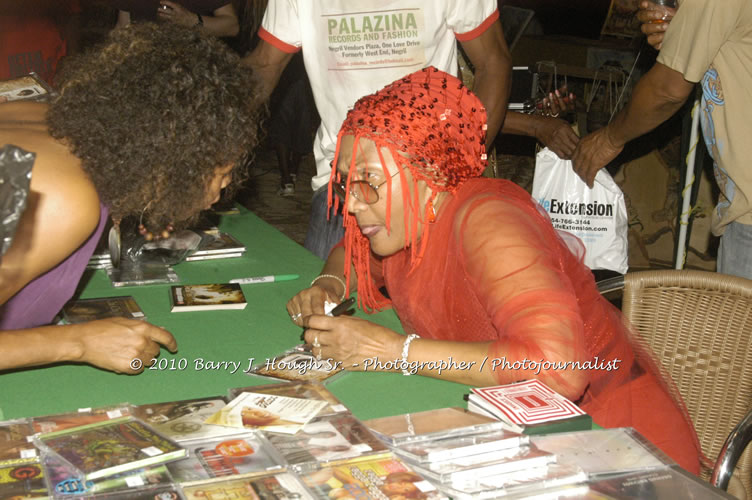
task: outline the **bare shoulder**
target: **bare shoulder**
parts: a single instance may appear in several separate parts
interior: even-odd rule
[[[36,155],[32,171],[32,179],[26,208],[16,231],[12,245],[0,264],[0,288],[17,291],[34,278],[50,269],[65,259],[81,245],[95,231],[100,215],[100,203],[95,187],[82,168],[79,160],[70,152],[65,144],[51,137],[43,121],[39,123],[36,118],[44,119],[44,108],[32,107],[23,108],[23,115],[28,120],[16,120],[14,124],[9,117],[19,117],[14,112],[9,115],[0,113],[3,117],[0,121],[0,144],[13,144]]]

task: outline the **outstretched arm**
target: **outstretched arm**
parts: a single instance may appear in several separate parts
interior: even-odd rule
[[[573,156],[573,167],[578,174],[591,188],[597,172],[611,161],[620,153],[627,142],[652,130],[669,118],[681,107],[692,91],[694,83],[685,80],[683,74],[657,62],[639,81],[635,87],[631,100],[616,115],[609,125],[581,139]]]
[[[46,326],[22,330],[13,330],[0,332],[0,352],[4,353],[0,360],[0,371],[24,367],[37,366],[60,362],[77,362],[86,363],[111,371],[130,374],[140,373],[159,353],[161,344],[174,353],[177,349],[177,343],[173,336],[165,330],[143,321],[120,318],[114,318],[73,325]]]

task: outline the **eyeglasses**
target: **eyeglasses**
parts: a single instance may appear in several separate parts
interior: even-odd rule
[[[378,185],[374,185],[365,180],[354,180],[350,182],[349,190],[351,195],[357,200],[370,205],[376,203],[379,199],[378,189],[386,183],[390,179],[399,172],[395,172],[395,173]],[[345,177],[343,180],[333,183],[333,191],[344,201],[346,198],[346,184],[347,180]]]

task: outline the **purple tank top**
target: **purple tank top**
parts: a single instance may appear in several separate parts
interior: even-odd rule
[[[74,252],[56,266],[29,283],[0,308],[0,330],[7,330],[29,328],[49,324],[62,307],[73,295],[88,262],[93,254],[107,221],[108,215],[108,209],[100,204],[100,218],[99,223],[92,235]]]

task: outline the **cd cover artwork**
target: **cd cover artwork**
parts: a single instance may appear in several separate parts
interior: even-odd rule
[[[205,423],[227,426],[242,429],[259,429],[293,434],[302,428],[304,424],[314,418],[322,408],[326,406],[326,402],[315,400],[249,392],[242,392],[224,408],[207,419]]]
[[[238,433],[238,429],[233,429],[225,426],[208,424],[204,421],[227,405],[222,397],[212,397],[187,400],[141,405],[134,407],[133,414],[156,429],[160,433],[179,442],[196,439],[205,439],[226,436]]]
[[[293,382],[230,389],[228,395],[230,399],[233,399],[243,392],[254,392],[264,394],[272,394],[296,398],[300,398],[324,401],[328,404],[320,410],[316,417],[321,417],[335,414],[348,412],[347,407],[333,394],[323,385],[317,382],[301,381]]]
[[[38,459],[33,458],[31,459],[22,459],[7,461],[0,463],[0,498],[7,499],[47,498],[48,494],[44,476],[44,471]]]
[[[349,414],[319,418],[305,425],[301,431],[291,435],[267,432],[265,435],[274,448],[292,465],[308,467],[323,463],[388,452],[388,448],[357,419]]]
[[[187,500],[226,499],[273,500],[313,500],[313,496],[296,476],[288,472],[277,472],[268,474],[239,477],[231,477],[187,485],[183,485],[183,492]]]
[[[189,450],[189,457],[169,464],[168,467],[174,480],[181,483],[204,480],[213,478],[264,471],[281,468],[281,459],[258,432],[252,431],[227,438],[191,441],[183,444]]]
[[[379,458],[379,459],[348,462],[324,467],[301,474],[303,481],[314,493],[317,499],[348,498],[383,500],[388,499],[412,499],[435,500],[446,498],[436,487],[412,470],[403,462],[396,458]]]
[[[132,417],[125,417],[40,435],[35,440],[37,447],[57,455],[77,470],[82,479],[92,480],[152,465],[162,464],[186,456],[186,450],[175,442],[162,436],[144,423]]]

